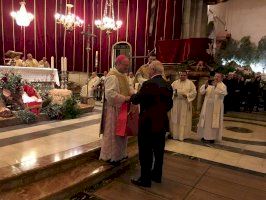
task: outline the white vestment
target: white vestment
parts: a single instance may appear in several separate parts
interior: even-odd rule
[[[201,85],[200,92],[203,96],[205,93],[205,97],[199,120],[197,133],[198,133],[200,137],[205,139],[206,140],[214,140],[221,141],[222,139],[223,120],[224,108],[223,102],[224,98],[227,94],[227,89],[226,85],[222,82],[218,82],[216,87],[211,85],[210,85],[206,88],[205,89],[205,85]]]
[[[134,83],[135,77],[133,76],[132,78],[128,76],[127,79],[128,77],[128,82],[130,87],[134,88]]]
[[[173,99],[173,106],[170,112],[170,132],[172,133],[173,139],[177,139],[182,141],[190,136],[192,125],[192,102],[195,98],[197,94],[195,86],[193,82],[189,80],[181,81],[182,80],[177,80],[172,83],[172,87],[174,92]],[[182,94],[183,94],[187,95],[186,99]]]
[[[97,75],[96,77],[90,79],[88,83],[89,84],[84,85],[81,90],[81,97],[87,97],[87,91],[88,93],[88,97],[93,97],[93,95],[94,91],[99,84],[100,83],[100,79]]]
[[[103,130],[103,137],[101,145],[100,159],[106,161],[108,160],[113,161],[119,161],[127,156],[127,136],[122,137],[116,135],[116,126],[121,106],[125,101],[126,97],[122,95],[120,89],[119,84],[121,84],[118,79],[115,75],[108,75],[105,80],[105,100],[103,108],[102,122]],[[119,73],[115,67],[113,70]]]

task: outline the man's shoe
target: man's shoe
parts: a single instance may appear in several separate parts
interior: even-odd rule
[[[141,180],[141,178],[137,179],[131,179],[131,183],[137,186],[146,187],[151,187],[151,182],[145,182]]]
[[[151,177],[153,178],[151,178],[153,182],[159,183],[163,182],[161,180],[161,178]]]

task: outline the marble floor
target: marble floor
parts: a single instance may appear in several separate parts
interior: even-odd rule
[[[61,121],[49,121],[31,125],[22,125],[3,128],[0,129],[0,172],[2,167],[11,166],[20,163],[26,162],[30,165],[36,163],[36,160],[45,156],[56,155],[61,152],[72,149],[72,154],[75,155],[77,147],[101,140],[99,134],[99,126],[101,114],[101,105],[98,101],[93,112],[83,115],[77,119]],[[220,144],[212,145],[208,145],[202,144],[196,134],[192,132],[191,139],[183,142],[172,140],[168,140],[166,144],[166,150],[175,153],[219,163],[260,173],[266,173],[266,122],[235,118],[225,117],[224,128],[224,136],[223,140]],[[228,130],[225,127],[233,127],[245,128],[251,130],[251,133],[241,133]]]
[[[139,176],[140,170],[138,165],[134,166],[119,177],[108,181],[94,192],[87,191],[92,196],[84,199],[111,200],[121,200],[125,199],[130,200],[166,200],[174,199],[179,200],[183,199],[188,200],[241,200],[245,200],[266,199],[266,182],[265,177],[254,175],[214,164],[205,162],[198,159],[192,159],[176,156],[170,153],[165,154],[163,173],[162,183],[153,183],[151,188],[138,187],[130,183],[130,178]]]

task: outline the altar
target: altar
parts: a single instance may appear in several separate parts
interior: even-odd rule
[[[27,67],[9,66],[0,66],[0,73],[8,73],[13,72],[13,73],[21,75],[22,79],[27,81],[30,82],[54,83],[58,86],[60,86],[58,71],[57,69],[48,68],[34,67]]]

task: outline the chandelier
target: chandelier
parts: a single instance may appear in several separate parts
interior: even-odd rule
[[[21,7],[20,7],[19,11],[15,12],[16,11],[13,11],[10,13],[12,17],[16,20],[17,25],[26,27],[29,26],[30,23],[34,18],[33,14],[27,12],[26,7],[25,8],[26,3],[25,1],[21,1],[20,3]]]
[[[106,0],[105,5],[103,18],[100,20],[95,20],[95,23],[96,27],[102,30],[106,30],[106,33],[109,35],[113,30],[117,30],[117,29],[121,28],[122,24],[122,21],[119,20],[115,21],[114,17],[114,13],[113,0]]]
[[[71,31],[75,29],[75,27],[82,27],[84,23],[83,19],[82,21],[78,16],[76,16],[70,12],[73,7],[73,5],[71,4],[66,4],[67,10],[67,15],[65,15],[57,13],[55,15],[56,22],[59,24],[62,24],[64,26],[66,30]]]

